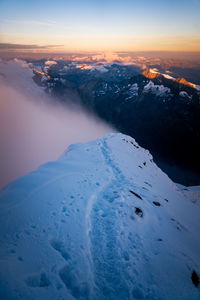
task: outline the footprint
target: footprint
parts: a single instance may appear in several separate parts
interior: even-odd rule
[[[151,187],[152,187],[152,185],[145,181],[144,183]]]
[[[65,205],[62,209],[62,212],[66,212],[67,209]]]
[[[198,286],[200,282],[200,280],[196,272],[197,271],[193,271],[191,277],[192,281],[196,288],[197,286],[198,288]]]
[[[153,204],[156,206],[161,206],[161,204],[159,202],[155,201],[153,201]]]
[[[19,255],[18,260],[22,262],[23,260],[24,259],[20,256]]]
[[[36,275],[29,276],[25,281],[28,286],[31,287],[35,288],[36,287],[48,287],[50,285],[50,281],[49,280],[45,273],[43,271],[43,273]]]
[[[53,248],[61,254],[61,255],[66,261],[70,259],[70,255],[69,254],[66,250],[62,242],[61,242],[57,240],[52,240],[50,243]]]
[[[76,299],[90,299],[90,293],[88,285],[86,282],[78,282],[77,276],[74,274],[73,270],[74,269],[67,265],[63,267],[59,272],[60,279],[61,279],[67,289],[71,291],[72,296]]]
[[[138,198],[142,200],[143,200],[141,196],[133,191],[131,190],[129,190],[130,192],[131,193]]]
[[[143,216],[143,212],[140,208],[136,207],[135,208],[135,214],[136,214],[140,217],[142,218]]]
[[[142,290],[137,287],[134,287],[132,291],[132,295],[134,298],[135,299],[144,299],[144,296]]]

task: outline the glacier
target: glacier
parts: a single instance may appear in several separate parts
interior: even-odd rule
[[[47,163],[27,175],[16,180],[4,187],[0,192],[0,299],[8,300],[29,299],[27,300],[84,299],[107,300],[112,299],[123,300],[127,299],[172,300],[193,300],[200,299],[200,217],[200,207],[188,198],[186,193],[156,166],[150,153],[138,145],[134,139],[117,132],[91,142],[71,145],[57,161]]]

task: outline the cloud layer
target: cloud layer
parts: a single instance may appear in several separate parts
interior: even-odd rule
[[[40,88],[36,86],[32,80],[30,70],[27,65],[20,61],[16,61],[5,64],[0,63],[0,92],[1,90],[0,104],[0,186],[7,184],[10,180],[19,177],[36,168],[44,162],[57,159],[71,143],[84,142],[100,137],[113,130],[112,128],[83,111],[79,108],[75,109],[64,107],[60,105],[53,105]],[[19,75],[21,69],[21,77]]]

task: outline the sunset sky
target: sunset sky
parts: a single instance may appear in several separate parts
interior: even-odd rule
[[[138,1],[130,0],[103,0],[99,1],[91,0],[75,0],[71,1],[65,0],[50,1],[42,0],[0,0],[0,43],[7,43],[27,45],[50,45],[49,51],[53,49],[59,51],[158,51],[200,51],[200,0],[142,0]]]

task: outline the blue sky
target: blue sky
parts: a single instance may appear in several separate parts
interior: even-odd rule
[[[142,0],[138,1],[130,0],[106,0],[97,1],[87,0],[83,1],[77,0],[69,1],[59,0],[55,1],[37,0],[0,0],[0,34],[1,42],[9,43],[38,44],[49,44],[64,45],[65,49],[78,50],[115,50],[154,50],[176,50],[176,47],[183,48],[191,48],[192,51],[200,49],[200,0],[192,0],[188,1],[184,0],[159,0]]]

